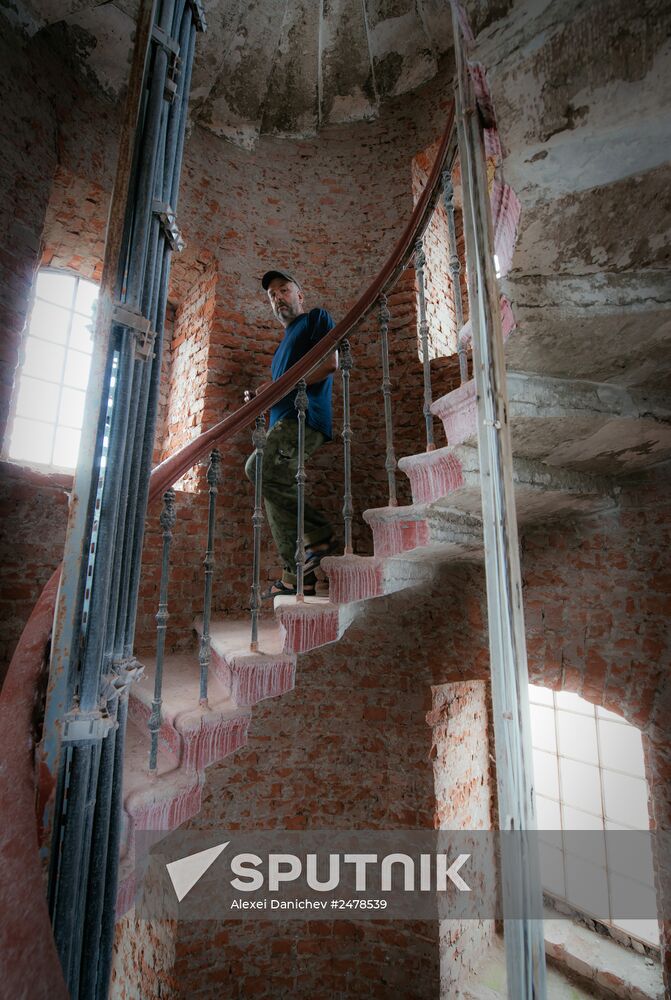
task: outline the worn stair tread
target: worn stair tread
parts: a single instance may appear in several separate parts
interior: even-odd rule
[[[215,677],[208,678],[208,708],[203,708],[198,705],[200,672],[198,656],[196,651],[188,653],[172,653],[165,657],[163,671],[161,715],[163,720],[179,731],[190,730],[248,713],[234,701]],[[132,696],[151,708],[155,673],[155,658],[142,658],[145,667],[144,678],[132,688]]]
[[[259,651],[250,651],[251,624],[249,616],[242,618],[227,617],[212,621],[210,625],[210,647],[223,657],[241,659],[256,659],[263,654],[274,657],[282,651],[282,640],[279,624],[268,612],[268,617],[261,619],[258,627]],[[198,619],[195,624],[197,633],[202,635],[202,620]]]
[[[281,623],[274,618],[264,618],[259,624],[259,650],[250,650],[251,628],[249,616],[243,619],[227,617],[210,623],[210,676],[215,675],[223,688],[239,706],[252,706],[265,699],[285,694],[294,689],[296,657],[284,648],[284,635]],[[195,627],[198,632],[202,633],[202,620],[196,620]]]
[[[549,466],[564,467],[604,475],[616,475],[663,461],[671,455],[671,402],[667,394],[606,383],[575,379],[565,379],[518,371],[507,371],[508,406],[513,452],[516,456],[540,460]],[[477,409],[475,383],[471,380],[432,403],[432,412],[441,419],[450,445],[477,446]]]
[[[173,754],[159,743],[157,758],[156,777],[150,776],[148,768],[150,743],[149,733],[129,718],[127,725],[125,746],[123,787],[124,807],[129,814],[133,815],[147,803],[169,801],[199,787],[202,779],[197,772],[188,772],[177,763]]]
[[[391,559],[402,557],[403,562],[414,561],[433,565],[455,559],[472,561],[481,559],[483,548],[481,521],[479,517],[435,504],[417,503],[398,507],[373,508],[364,512],[363,517],[373,533],[374,546],[376,554]]]
[[[517,513],[519,520],[531,520],[537,517],[567,512],[586,512],[603,509],[613,505],[614,487],[610,480],[574,470],[552,467],[536,460],[513,457],[513,471]],[[437,504],[478,516],[481,514],[481,488],[478,451],[473,447],[461,445],[405,457],[399,461],[399,467],[409,478],[414,502]]]

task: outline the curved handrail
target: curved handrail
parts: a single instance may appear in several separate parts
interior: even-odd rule
[[[26,738],[32,719],[32,701],[44,652],[50,637],[61,570],[59,565],[44,588],[23,631],[11,661],[0,697],[0,778],[0,801],[9,794],[15,822],[0,840],[0,856],[3,866],[3,877],[0,881],[0,900],[7,902],[6,913],[14,910],[16,886],[34,885],[30,895],[32,906],[30,928],[34,938],[29,942],[22,937],[25,920],[11,922],[0,937],[0,951],[4,956],[16,953],[16,947],[25,948],[33,967],[41,970],[40,982],[49,984],[50,996],[64,999],[67,993],[50,929],[50,921],[41,879],[34,804],[36,778],[31,745]],[[209,453],[214,444],[228,439],[280,400],[345,337],[370,309],[383,291],[397,279],[416,240],[424,231],[438,195],[441,172],[449,153],[456,155],[453,104],[429,178],[407,225],[380,272],[339,323],[292,368],[252,400],[218,423],[154,469],[150,479],[149,503],[155,500],[201,458]],[[16,962],[17,974],[26,964]]]
[[[440,177],[449,152],[456,153],[456,141],[454,125],[454,103],[452,103],[443,135],[427,182],[404,231],[377,276],[346,314],[342,320],[289,370],[250,401],[200,435],[177,453],[158,465],[152,472],[149,493],[149,503],[154,501],[217,444],[227,440],[245,426],[250,426],[257,417],[277,403],[307,374],[324,359],[366,314],[384,290],[398,278],[410,250],[427,225],[438,194]]]

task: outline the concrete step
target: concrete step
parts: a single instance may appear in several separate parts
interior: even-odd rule
[[[621,474],[666,460],[671,454],[671,400],[666,394],[605,383],[555,378],[510,370],[507,374],[509,412],[514,455],[543,461],[547,465],[577,469],[608,476]],[[477,408],[474,379],[433,402],[432,412],[442,420],[449,445],[477,446]]]
[[[513,463],[517,516],[522,521],[567,512],[587,512],[612,506],[614,488],[608,480],[565,469],[555,469],[534,460],[514,458]],[[403,458],[397,465],[409,478],[414,502],[442,505],[478,518],[481,513],[481,494],[479,461],[477,448],[464,446],[446,448]]]
[[[267,698],[279,696],[293,690],[295,678],[295,656],[285,650],[280,624],[273,618],[261,620],[259,628],[259,651],[250,651],[250,639],[251,627],[249,618],[238,619],[228,617],[211,623],[210,632],[211,654],[210,669],[239,706],[252,706]],[[202,621],[197,621],[195,626],[199,636],[202,630]]]
[[[139,860],[136,856],[136,831],[169,832],[197,814],[201,808],[203,777],[202,772],[189,771],[178,765],[175,754],[168,749],[163,741],[159,742],[156,775],[150,775],[148,769],[150,740],[145,725],[140,725],[129,715],[126,730],[123,779],[123,803],[120,866],[116,905],[117,919],[130,909],[134,901],[136,882],[136,870]]]
[[[357,615],[357,605],[352,603],[338,605],[325,598],[307,596],[303,602],[298,602],[295,597],[283,596],[275,598],[275,614],[280,626],[284,653],[296,653],[305,652],[339,640]]]
[[[515,275],[501,281],[502,291],[510,301],[517,325],[506,345],[506,360],[509,370],[540,373],[557,378],[580,379],[668,391],[671,383],[671,280],[666,269],[582,274]]]
[[[345,604],[382,596],[424,583],[431,579],[434,571],[431,563],[374,556],[345,555],[347,556],[329,557],[322,561],[321,568],[328,576],[329,584],[329,599],[332,604]]]
[[[438,563],[455,559],[472,561],[481,559],[483,548],[481,522],[479,518],[431,504],[417,504],[407,506],[376,508],[364,512],[363,517],[371,528],[376,556],[386,558],[403,555],[403,563],[408,565],[414,561],[418,564],[427,563],[434,566]]]
[[[246,708],[239,706],[215,675],[208,679],[208,709],[198,706],[200,673],[197,651],[166,655],[163,669],[160,741],[173,756],[178,764],[191,771],[203,769],[246,744],[250,715]],[[140,682],[132,687],[129,703],[129,717],[149,735],[147,725],[151,712],[155,673],[155,658],[144,658],[145,673]]]

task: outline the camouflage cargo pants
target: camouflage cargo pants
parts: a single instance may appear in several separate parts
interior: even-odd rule
[[[263,456],[262,473],[262,490],[268,523],[283,564],[283,582],[287,585],[296,585],[295,558],[297,530],[297,489],[296,476],[298,468],[297,420],[285,419],[277,422],[268,433]],[[329,539],[334,532],[327,518],[305,498],[304,535],[306,546],[316,545]],[[323,433],[306,424],[305,431],[305,455],[306,459],[327,440]],[[245,473],[253,484],[255,475],[255,451],[246,462]]]

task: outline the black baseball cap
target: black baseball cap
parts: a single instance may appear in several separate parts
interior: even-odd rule
[[[261,281],[263,289],[267,291],[272,280],[276,278],[281,278],[293,282],[302,291],[301,283],[291,274],[285,271],[277,269],[273,269],[266,272],[263,276]]]

